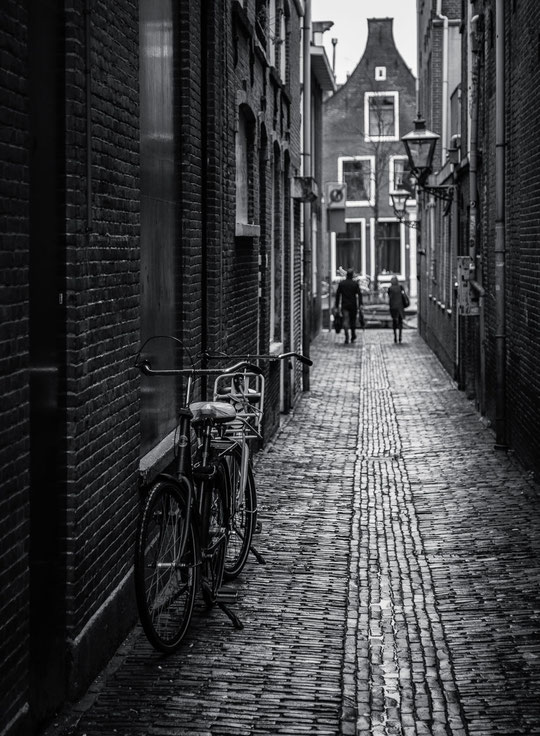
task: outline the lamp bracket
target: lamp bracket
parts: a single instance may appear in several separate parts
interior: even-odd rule
[[[450,202],[453,200],[455,187],[452,185],[440,185],[432,186],[422,185],[421,188],[425,193],[439,199]]]

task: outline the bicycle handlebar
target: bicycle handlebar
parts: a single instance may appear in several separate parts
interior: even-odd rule
[[[235,373],[245,371],[261,375],[262,371],[259,367],[245,360],[226,368],[219,367],[207,369],[197,369],[193,368],[181,369],[152,369],[149,360],[143,360],[136,365],[144,375],[151,376],[167,376],[188,375],[192,376],[203,375],[214,375],[218,373],[226,374],[231,373]]]
[[[313,361],[305,356],[296,352],[292,351],[287,353],[277,354],[253,354],[245,355],[239,354],[225,355],[204,353],[204,357],[208,359],[241,358],[255,360],[264,360],[273,361],[282,360],[286,358],[293,357],[297,358],[301,362],[309,366],[313,365]]]

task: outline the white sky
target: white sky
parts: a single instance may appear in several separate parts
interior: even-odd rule
[[[323,35],[324,44],[330,64],[332,65],[333,51],[332,38],[337,38],[338,42],[335,49],[336,55],[336,77],[338,85],[344,83],[363,55],[367,38],[367,18],[380,18],[389,17],[394,18],[393,30],[395,42],[398,50],[406,63],[416,76],[416,23],[417,19],[416,0],[312,0],[312,21],[334,21],[334,26]]]

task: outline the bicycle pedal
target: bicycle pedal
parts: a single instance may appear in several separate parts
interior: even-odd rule
[[[257,520],[253,534],[261,534],[262,532],[262,522],[258,521]]]
[[[238,599],[238,591],[228,588],[223,588],[218,591],[217,596],[217,603],[222,604],[229,605],[237,603]]]

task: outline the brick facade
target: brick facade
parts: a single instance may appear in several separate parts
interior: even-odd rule
[[[323,178],[325,182],[337,182],[342,180],[343,175],[339,167],[339,157],[356,157],[371,158],[375,164],[371,174],[373,185],[372,202],[352,203],[351,191],[347,196],[346,221],[362,223],[363,233],[362,253],[356,253],[353,263],[348,264],[335,261],[335,267],[352,268],[370,278],[374,285],[386,270],[382,263],[381,223],[395,223],[400,244],[399,262],[394,270],[410,292],[416,294],[416,232],[399,224],[390,201],[393,156],[404,157],[404,151],[399,137],[411,129],[416,115],[415,90],[415,78],[396,48],[393,36],[393,18],[377,19],[368,19],[368,38],[362,58],[346,82],[324,102]],[[366,117],[367,95],[383,94],[396,95],[394,140],[377,140],[370,136],[365,124]],[[414,220],[414,209],[410,211]],[[335,250],[335,240],[331,244]]]
[[[133,363],[142,339],[164,331],[179,338],[199,363],[201,351],[268,352],[272,343],[284,350],[302,348],[302,281],[301,204],[291,199],[291,180],[301,173],[300,59],[302,2],[276,3],[286,31],[284,43],[272,49],[276,35],[255,18],[262,2],[229,0],[210,10],[199,0],[184,3],[74,0],[61,7],[51,1],[38,4],[6,3],[0,35],[5,52],[0,79],[2,116],[11,125],[2,127],[0,193],[5,224],[1,250],[2,280],[2,543],[0,551],[4,579],[0,631],[2,733],[34,732],[67,700],[79,696],[136,620],[131,574],[142,461],[174,426],[174,386],[142,383]],[[267,371],[265,438],[269,438],[301,390],[301,367],[272,366]],[[247,177],[249,221],[237,229],[237,139],[241,114],[249,126]]]
[[[471,302],[477,314],[459,317],[458,289],[452,298],[452,314],[442,327],[436,304],[430,304],[429,295],[432,285],[428,269],[422,274],[420,318],[420,330],[447,368],[494,429],[496,445],[513,450],[526,466],[539,473],[539,434],[540,386],[535,367],[540,359],[537,320],[540,307],[540,295],[537,288],[540,263],[535,252],[538,233],[536,162],[540,155],[534,110],[538,94],[538,45],[535,30],[540,20],[538,3],[522,1],[501,5],[503,12],[497,17],[498,2],[494,1],[449,4],[441,11],[460,27],[461,125],[458,156],[451,162],[434,167],[433,183],[453,183],[456,187],[456,203],[449,217],[435,216],[436,233],[454,232],[454,248],[446,251],[443,238],[434,239],[433,259],[440,261],[450,254],[449,279],[457,282],[456,255],[471,256]],[[440,134],[442,124],[434,101],[441,98],[441,89],[437,84],[437,67],[433,58],[442,51],[436,36],[440,22],[429,3],[419,2],[423,35],[419,38],[420,98],[433,101],[431,116],[434,130]],[[503,63],[497,60],[497,39],[502,40]],[[502,94],[497,95],[497,78],[503,81]],[[497,140],[498,120],[504,134]]]
[[[28,84],[25,78],[25,51],[28,41],[27,9],[15,2],[8,2],[2,7],[3,20],[0,30],[4,74],[0,74],[0,112],[2,119],[0,138],[0,154],[2,162],[2,175],[0,179],[0,202],[2,217],[2,236],[0,248],[1,319],[0,324],[0,387],[2,395],[0,434],[1,491],[0,502],[0,557],[2,561],[2,597],[0,605],[1,636],[0,641],[0,710],[3,724],[17,724],[28,711],[28,661],[29,620],[21,612],[28,610],[29,590],[28,549],[29,514],[29,379],[28,375],[29,355],[28,327],[29,315],[29,186],[28,133],[29,113]]]

